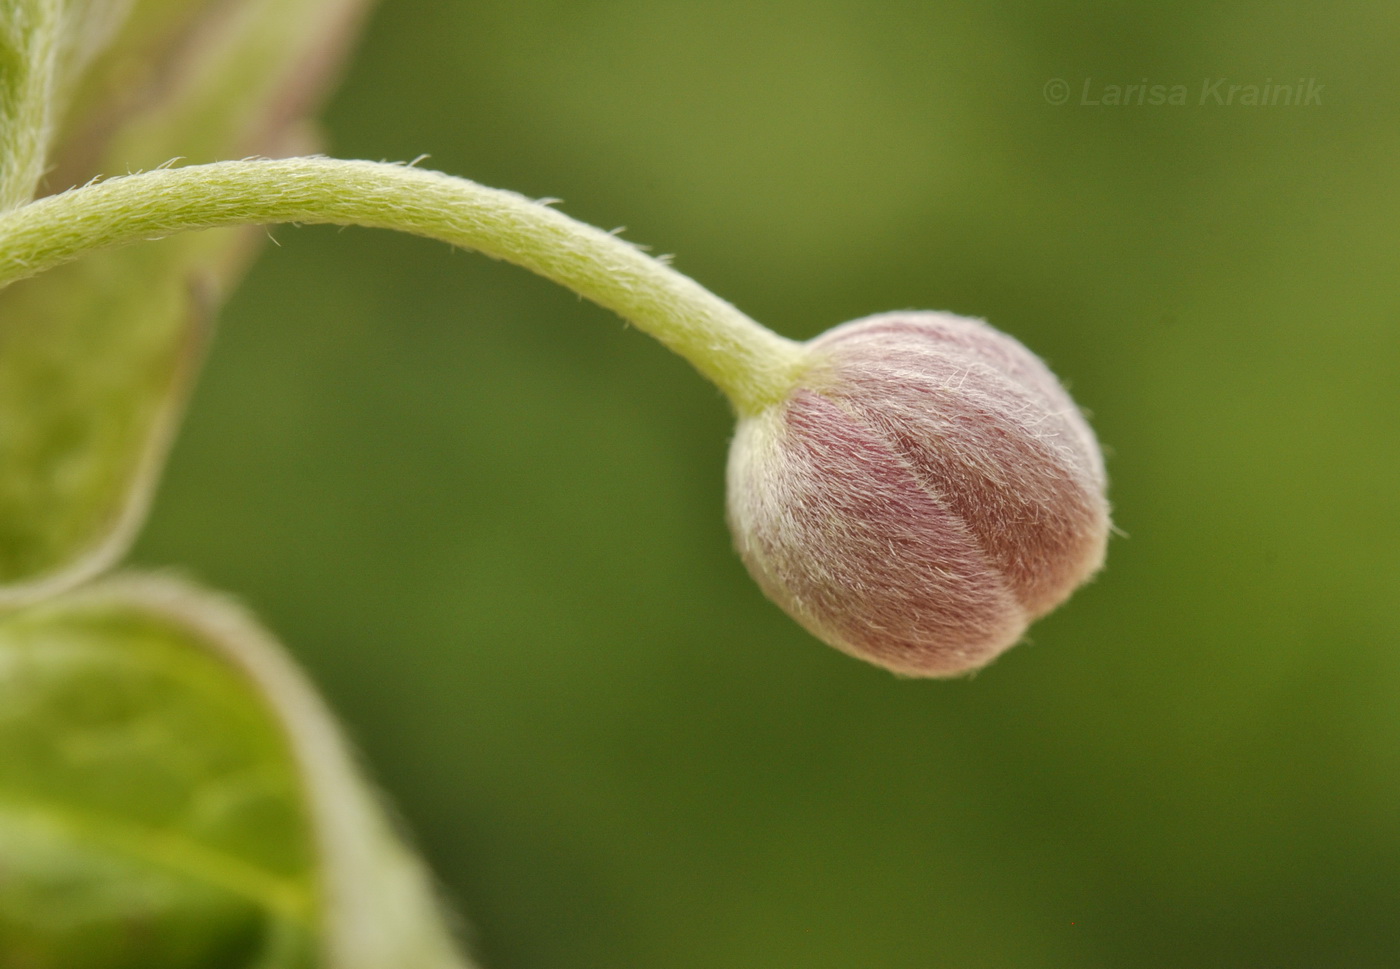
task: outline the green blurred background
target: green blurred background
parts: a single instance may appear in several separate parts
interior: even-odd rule
[[[991,669],[965,682],[902,682],[822,647],[761,597],[728,547],[721,480],[731,419],[721,398],[682,363],[611,316],[520,270],[419,240],[360,230],[282,228],[229,309],[136,560],[177,564],[251,602],[322,684],[465,918],[473,949],[488,969],[1188,967],[1392,967],[1400,963],[1400,465],[1400,285],[1400,9],[1368,3],[1003,3],[384,0],[327,118],[329,151],[345,157],[408,159],[536,196],[560,196],[568,213],[677,255],[677,266],[782,333],[805,338],[847,318],[907,306],[985,316],[1047,358],[1088,410],[1107,447],[1119,527],[1106,573]],[[1321,85],[1319,104],[1266,107],[1198,103],[1203,81]],[[1084,105],[1110,84],[1186,84],[1186,105]],[[1053,78],[1069,82],[1069,104],[1048,103]]]

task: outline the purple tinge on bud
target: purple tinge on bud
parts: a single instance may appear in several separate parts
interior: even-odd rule
[[[742,558],[764,592],[819,638],[848,653],[907,676],[949,676],[980,668],[1019,640],[1030,622],[1055,608],[1102,565],[1109,526],[1105,471],[1096,439],[1073,401],[1042,362],[1017,341],[979,321],[936,312],[899,312],[868,317],[835,328],[810,342],[811,364],[785,400],[741,421],[729,455],[729,522]]]

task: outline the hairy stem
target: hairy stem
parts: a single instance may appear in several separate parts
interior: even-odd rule
[[[467,180],[401,165],[316,158],[253,160],[164,169],[107,180],[34,202],[0,217],[0,288],[93,250],[166,236],[184,230],[281,222],[337,224],[389,228],[437,239],[521,265],[615,312],[683,356],[726,393],[741,414],[753,414],[782,398],[791,386],[805,354],[801,345],[772,333],[702,287],[627,242],[517,194],[485,187]]]

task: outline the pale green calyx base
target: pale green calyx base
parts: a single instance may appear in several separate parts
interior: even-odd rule
[[[545,204],[459,178],[403,165],[309,157],[280,160],[251,160],[156,170],[107,180],[36,201],[0,216],[0,287],[100,248],[167,236],[184,230],[283,222],[357,225],[394,229],[437,239],[521,265],[615,312],[686,358],[729,397],[739,414],[749,416],[782,399],[794,384],[807,354],[802,345],[772,333],[685,276],[614,235],[573,220]]]

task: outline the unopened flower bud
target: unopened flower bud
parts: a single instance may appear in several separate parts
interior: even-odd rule
[[[810,362],[786,399],[740,422],[729,456],[729,518],[738,551],[764,592],[819,638],[846,652],[904,675],[949,676],[980,668],[1020,639],[1030,622],[1055,608],[1100,567],[1110,526],[1100,446],[1076,406],[1048,368],[1019,342],[976,320],[935,312],[897,312],[869,317],[837,327],[809,343]]]

